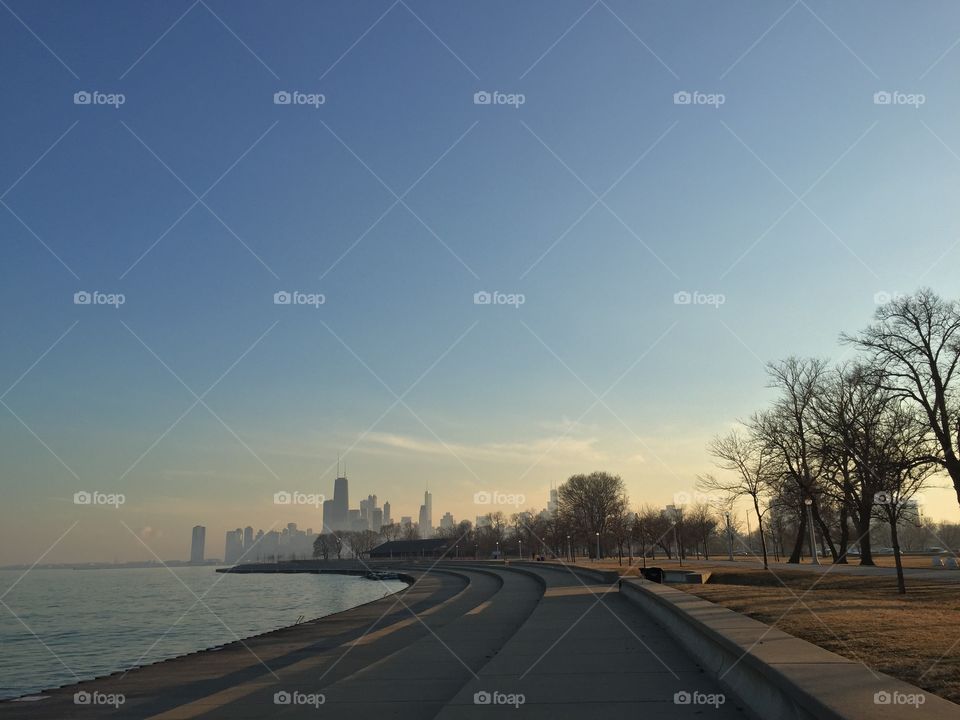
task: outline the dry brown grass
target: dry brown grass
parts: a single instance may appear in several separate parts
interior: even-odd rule
[[[818,575],[795,571],[766,572],[761,569],[714,568],[709,583],[699,586],[676,586],[825,648],[956,702],[960,702],[960,585],[907,579],[907,596],[897,594],[895,577],[867,577],[836,574]]]

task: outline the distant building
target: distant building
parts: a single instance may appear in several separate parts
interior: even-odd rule
[[[452,541],[448,539],[438,539],[400,540],[383,543],[369,552],[369,558],[373,559],[406,558],[438,558],[444,556],[448,551]]]
[[[243,537],[243,549],[244,553],[248,552],[252,548],[253,544],[253,540],[254,534],[253,529],[250,525],[244,528]]]
[[[192,563],[203,563],[205,558],[205,534],[206,528],[200,525],[193,527],[192,534],[190,561]]]
[[[485,515],[477,516],[475,526],[476,528],[487,527],[491,526],[492,523],[490,513]]]
[[[387,525],[392,523],[391,512],[391,506],[389,502],[384,502],[383,507],[383,513],[382,524]]]
[[[380,532],[383,525],[383,510],[380,508],[375,508],[373,511],[372,518],[370,524],[370,529],[376,532]]]
[[[226,533],[224,557],[225,564],[234,564],[238,562],[243,555],[243,532],[239,527],[235,530],[227,531]]]
[[[455,520],[450,512],[446,512],[441,519],[440,524],[440,529],[444,530],[447,529],[453,529],[455,526]]]
[[[323,502],[323,523],[327,531],[342,530],[350,530],[348,514],[349,502],[348,481],[346,477],[337,477],[334,484],[334,494],[332,499]]]
[[[424,497],[424,504],[420,506],[419,525],[421,537],[425,538],[429,538],[433,536],[432,513],[432,494],[425,490]]]

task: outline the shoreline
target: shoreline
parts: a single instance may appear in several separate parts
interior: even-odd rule
[[[273,634],[287,631],[356,611],[369,605],[380,602],[410,588],[417,581],[415,577],[407,573],[398,572],[393,580],[404,582],[405,586],[381,596],[334,612],[309,618],[290,624],[240,637],[228,642],[198,648],[150,662],[129,666],[106,674],[82,677],[77,681],[71,681],[58,685],[54,685],[8,697],[0,698],[0,709],[8,703],[27,703],[32,698],[42,696],[68,687],[99,682],[115,676],[122,676],[202,654],[217,652],[236,644],[242,645],[251,640],[261,639]],[[260,572],[274,574],[310,574],[341,575],[347,577],[362,578],[365,573],[346,568],[340,571],[327,569],[323,570],[283,570],[253,569],[235,570],[234,568],[260,564],[248,564],[215,569],[216,573],[254,574]]]

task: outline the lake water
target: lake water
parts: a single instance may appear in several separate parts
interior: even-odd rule
[[[402,581],[379,582],[350,576],[301,574],[217,574],[212,566],[172,568],[179,580],[165,568],[94,570],[32,570],[2,600],[11,610],[0,605],[0,698],[8,698],[157,661],[290,625],[303,615],[307,620],[345,610],[381,597],[406,586]],[[23,571],[0,571],[0,595],[13,585]],[[186,587],[198,595],[210,609],[199,603]]]

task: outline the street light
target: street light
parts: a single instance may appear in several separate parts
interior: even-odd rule
[[[599,562],[600,558],[600,533],[596,531],[596,561]]]
[[[807,508],[809,531],[809,539],[812,562],[815,565],[820,565],[816,545],[816,541],[814,529],[812,508],[813,502],[812,498],[807,498],[803,501]]]
[[[523,559],[522,546],[522,539],[518,538],[519,552],[519,559],[521,560]]]
[[[732,531],[730,518],[730,514],[726,512],[726,524],[728,544],[728,556],[730,561],[733,562],[733,548]]]
[[[567,538],[567,548],[568,552],[567,557],[569,562],[572,562],[571,538],[571,537],[568,533]]]

